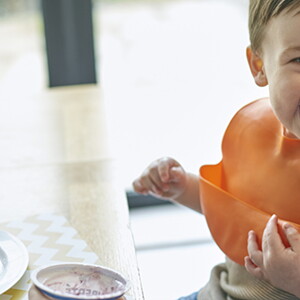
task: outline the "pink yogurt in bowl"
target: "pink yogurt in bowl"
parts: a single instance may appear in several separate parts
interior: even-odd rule
[[[32,272],[31,277],[34,285],[44,294],[50,299],[71,300],[115,300],[122,296],[129,288],[129,283],[121,274],[111,269],[96,265],[92,265],[79,263],[65,263],[61,264],[51,265],[41,267]]]

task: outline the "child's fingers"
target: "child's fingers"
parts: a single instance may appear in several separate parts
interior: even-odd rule
[[[181,182],[181,180],[175,181],[179,175],[179,170],[180,168],[182,175],[184,172],[182,168],[177,161],[169,157],[165,157],[155,161],[150,164],[139,178],[133,182],[133,186],[135,191],[139,193],[146,194],[151,193],[161,197],[170,197],[173,183]],[[173,170],[171,169],[176,168]]]
[[[270,249],[273,253],[278,253],[276,252],[281,251],[285,248],[278,232],[278,219],[276,215],[273,215],[269,220],[264,231],[263,236],[263,243],[262,245],[263,251],[267,253]]]
[[[283,226],[284,231],[289,242],[291,246],[291,249],[295,252],[300,253],[300,235],[296,228],[294,228],[291,224],[287,223],[286,222]]]
[[[162,194],[163,191],[167,191],[168,189],[168,184],[164,183],[162,180],[158,171],[158,169],[151,169],[149,173],[149,178],[151,182],[156,193],[161,194]]]
[[[247,248],[249,256],[252,262],[257,266],[261,267],[263,264],[263,256],[262,252],[259,248],[259,246],[257,242],[257,237],[254,231],[250,231],[248,234],[248,241]]]
[[[133,185],[133,187],[134,191],[140,194],[148,195],[146,194],[148,194],[150,190],[149,187],[143,185],[143,183],[138,179],[134,181],[132,185]]]
[[[184,172],[182,168],[178,166],[176,167],[172,167],[170,170],[170,178],[171,182],[180,182],[184,176]]]
[[[138,179],[133,182],[133,187],[135,192],[143,194],[147,193],[147,191],[140,181],[140,179],[139,181]]]
[[[151,175],[147,176],[145,176],[141,178],[143,186],[146,187],[147,191],[156,195],[161,195],[162,193],[161,189],[159,187],[155,181],[153,179]]]
[[[138,179],[134,181],[133,186],[135,191],[139,193],[146,194],[150,193],[151,192],[155,194],[160,195],[161,193],[160,188],[156,186],[155,182],[152,181],[149,175],[150,174],[144,174]]]
[[[160,164],[158,164],[158,173],[162,181],[162,182],[167,183],[169,181],[170,175],[169,176],[170,162],[166,159],[162,159]]]
[[[170,171],[172,167],[177,166],[178,166],[178,162],[171,158],[167,158],[169,157],[165,158],[162,158],[159,163],[158,166],[158,173],[162,182],[166,183],[169,182],[170,178],[171,178]]]
[[[260,279],[263,279],[263,273],[260,267],[257,267],[250,258],[249,256],[246,256],[244,262],[245,260],[245,267],[248,272],[254,276]]]

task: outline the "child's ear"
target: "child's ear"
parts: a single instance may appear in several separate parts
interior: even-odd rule
[[[262,87],[267,85],[268,83],[267,78],[265,73],[262,59],[255,53],[252,51],[251,47],[247,47],[247,48],[246,52],[249,66],[252,74],[257,85]]]

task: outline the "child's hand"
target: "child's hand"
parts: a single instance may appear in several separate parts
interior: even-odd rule
[[[147,194],[153,194],[158,197],[168,199],[175,199],[182,195],[186,188],[187,182],[187,174],[179,163],[175,160],[171,158],[166,157],[154,161],[146,168],[140,177],[136,179],[133,183],[134,190],[138,193]]]
[[[291,246],[290,248],[285,248],[277,229],[278,218],[274,215],[273,215],[268,222],[263,234],[262,247],[262,252],[259,248],[257,241],[256,234],[252,231],[249,232],[248,241],[248,252],[249,256],[245,257],[245,266],[248,272],[260,279],[268,280],[273,285],[288,292],[300,297],[300,235],[294,227],[287,223],[283,227],[284,232]]]

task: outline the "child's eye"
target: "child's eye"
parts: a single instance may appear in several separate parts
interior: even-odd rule
[[[292,62],[299,63],[300,63],[300,57],[299,57],[292,59]]]

